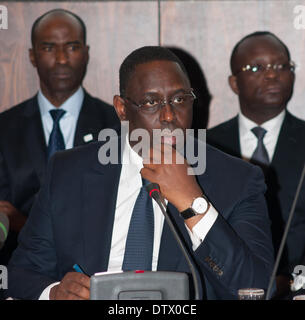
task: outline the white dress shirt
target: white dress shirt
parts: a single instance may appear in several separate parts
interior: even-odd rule
[[[140,171],[143,167],[143,159],[130,147],[128,137],[126,137],[125,147],[123,152],[122,167],[119,184],[113,228],[109,262],[107,272],[121,271],[124,257],[125,247],[132,211],[138,195],[142,186],[142,183]],[[192,231],[185,225],[193,244],[193,250],[196,250],[204,239],[216,220],[218,213],[212,204],[208,211],[202,219],[193,227]],[[155,201],[153,202],[154,218],[154,240],[153,247],[152,268],[153,272],[157,270],[158,258],[160,244],[164,221],[164,217],[161,210]],[[39,299],[48,301],[50,289],[59,282],[52,284],[45,289]]]
[[[84,97],[84,91],[82,87],[78,87],[80,88],[59,107],[57,108],[53,105],[50,102],[43,94],[41,90],[39,90],[38,95],[38,103],[41,115],[42,122],[46,145],[48,145],[50,135],[53,128],[53,120],[51,115],[49,111],[53,109],[59,110],[59,108],[65,110],[66,112],[59,121],[59,125],[64,139],[66,149],[69,149],[73,147],[74,139],[76,128],[77,122]]]
[[[242,158],[246,160],[250,160],[257,146],[258,139],[255,134],[250,130],[258,126],[256,123],[246,117],[240,112],[238,116],[240,145]],[[280,114],[273,118],[260,125],[263,128],[267,131],[263,139],[264,144],[268,154],[271,163],[273,157],[277,142],[279,134],[285,115],[285,109]]]

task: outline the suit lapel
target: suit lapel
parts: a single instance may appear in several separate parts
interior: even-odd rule
[[[101,129],[101,120],[99,114],[95,112],[96,109],[91,97],[85,91],[84,100],[80,112],[77,123],[76,128],[74,139],[74,146],[84,145],[86,142],[83,137],[87,136],[90,137],[91,134],[93,139],[97,140],[98,134]]]
[[[41,181],[46,166],[47,160],[47,151],[44,133],[42,125],[41,115],[40,113],[36,95],[33,99],[29,100],[28,104],[24,109],[23,117],[27,118],[26,121],[23,121],[25,128],[24,127],[26,153],[28,153],[32,161],[33,166]]]
[[[223,124],[220,125],[207,131],[207,139],[208,143],[221,150],[229,154],[241,158],[241,152],[239,134],[238,116],[237,116]]]
[[[287,111],[280,131],[273,158],[272,159],[271,166],[285,166],[290,163],[294,162],[293,160],[295,156],[295,152],[296,148],[297,140],[294,134],[293,122],[289,113]]]
[[[230,155],[231,154],[237,157],[241,158],[241,152],[239,134],[238,117],[235,117],[230,124],[223,137],[223,145],[225,146],[229,146],[231,149]]]
[[[162,233],[158,261],[158,270],[177,270],[177,266],[178,266],[181,259],[182,254],[181,250],[178,245],[166,220],[164,220],[163,230]],[[167,211],[170,216],[172,221],[176,227],[176,229],[181,230],[180,235],[183,234],[183,238],[188,239],[184,233],[185,228],[184,224],[182,220],[179,216],[179,214],[177,210],[174,206],[169,203],[168,206]],[[182,223],[182,224],[178,221],[179,217]]]
[[[107,271],[111,243],[114,218],[119,180],[120,179],[121,165],[111,165],[103,166],[98,163],[95,169],[83,176],[83,200],[82,215],[83,219],[82,224],[83,228],[84,248],[84,264],[86,271],[90,274],[101,271]]]

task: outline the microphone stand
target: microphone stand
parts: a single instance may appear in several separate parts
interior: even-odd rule
[[[156,201],[160,208],[178,244],[184,256],[187,261],[189,268],[190,268],[193,279],[195,294],[195,300],[200,300],[199,295],[199,289],[198,280],[195,268],[184,245],[173,224],[166,210],[166,206],[162,197],[161,198],[160,188],[158,184],[154,183],[151,183],[145,187],[150,196]]]
[[[277,256],[273,271],[270,279],[268,289],[266,295],[266,300],[270,300],[270,296],[272,287],[276,274],[282,254],[290,226],[295,210],[295,209],[297,202],[301,189],[302,184],[304,179],[305,171],[305,163],[303,169],[301,176],[297,189],[291,209],[289,215],[285,229],[284,234],[282,238],[279,250]]]

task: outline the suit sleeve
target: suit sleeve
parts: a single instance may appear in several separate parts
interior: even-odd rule
[[[10,189],[9,180],[6,167],[5,161],[0,147],[0,200],[11,201],[10,198]]]
[[[236,299],[238,289],[249,287],[267,289],[273,266],[273,251],[268,213],[264,196],[265,186],[261,170],[255,168],[251,170],[251,175],[245,188],[238,201],[229,213],[229,217],[224,219],[220,211],[214,224],[208,233],[205,239],[195,252],[195,256],[205,276],[206,286],[209,286],[218,298],[227,299]]]
[[[52,171],[52,161],[51,159],[45,183],[39,192],[29,217],[19,236],[19,244],[13,255],[8,267],[8,276],[9,282],[6,294],[14,298],[25,299],[38,299],[43,290],[50,284],[59,280],[57,274],[57,259],[55,250],[55,246],[52,228],[52,221],[51,217],[52,207],[50,196],[50,190]]]

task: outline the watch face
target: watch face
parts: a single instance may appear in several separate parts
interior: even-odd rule
[[[192,205],[192,209],[198,214],[202,214],[205,213],[208,207],[208,203],[206,199],[202,197],[199,197],[195,199]]]

